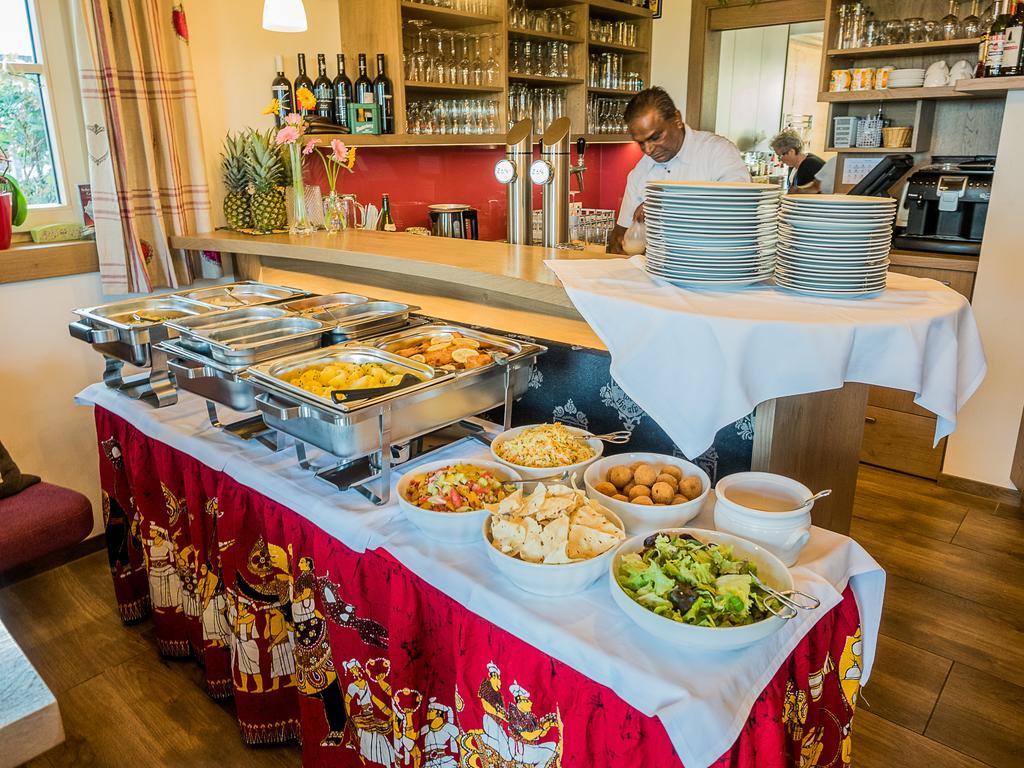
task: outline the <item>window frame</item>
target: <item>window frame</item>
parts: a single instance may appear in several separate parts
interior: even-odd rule
[[[31,205],[25,222],[13,230],[18,233],[45,224],[73,222],[83,222],[78,186],[89,183],[84,136],[84,127],[79,80],[69,8],[71,4],[57,0],[26,0],[36,51],[36,57],[41,63],[5,61],[0,66],[12,72],[39,75],[43,105],[56,173],[58,190],[63,202]]]

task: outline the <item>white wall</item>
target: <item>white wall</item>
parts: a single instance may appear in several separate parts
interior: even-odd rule
[[[339,0],[304,0],[309,30],[304,33],[272,33],[261,29],[262,3],[258,0],[218,0],[189,6],[188,22],[194,71],[214,222],[218,226],[224,224],[222,210],[223,190],[220,171],[220,152],[225,133],[247,127],[271,127],[273,119],[261,113],[271,99],[270,84],[274,77],[274,55],[281,54],[284,58],[286,76],[293,81],[297,73],[296,53],[306,53],[307,73],[316,78],[316,53],[326,53],[330,77],[336,73],[336,54],[341,52],[339,9]],[[346,63],[350,73],[355,65],[354,52],[347,52]],[[389,62],[394,70],[397,63]]]
[[[989,367],[987,378],[959,415],[957,431],[950,436],[943,467],[944,473],[1010,488],[1009,476],[1024,400],[1024,349],[1021,332],[1024,327],[1024,246],[1020,226],[1020,202],[1024,197],[1024,154],[1018,141],[1024,133],[1024,91],[1011,91],[1007,99],[1003,120],[990,206],[972,302],[985,347]]]
[[[770,151],[768,141],[777,134],[781,119],[789,37],[789,25],[777,25],[768,27],[732,30],[721,33],[715,132],[732,140],[741,151]]]
[[[99,275],[96,273],[0,285],[0,438],[23,471],[41,476],[46,481],[82,492],[92,501],[96,534],[102,530],[97,453],[91,408],[75,406],[72,397],[82,388],[102,378],[102,358],[87,345],[70,337],[67,327],[72,317],[70,309],[102,302]]]
[[[663,3],[663,17],[653,21],[652,62],[651,85],[661,86],[670,94],[678,107],[685,114],[687,84],[691,7],[690,0],[671,0]]]

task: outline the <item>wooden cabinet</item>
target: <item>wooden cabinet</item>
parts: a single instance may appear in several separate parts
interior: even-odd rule
[[[936,419],[933,413],[914,403],[914,393],[886,387],[870,386],[868,394],[868,410],[860,458],[863,462],[935,480],[941,469],[946,440],[933,447]],[[891,271],[939,281],[968,298],[972,297],[977,259],[970,257],[895,251],[892,255]]]
[[[567,97],[567,115],[571,120],[574,135],[584,135],[589,141],[600,143],[629,142],[629,136],[618,134],[589,134],[587,123],[588,95],[629,98],[634,92],[598,88],[587,82],[589,54],[615,53],[623,56],[623,71],[639,73],[645,85],[649,85],[652,30],[651,10],[615,0],[525,0],[531,9],[563,8],[577,27],[571,36],[510,27],[507,0],[493,0],[488,14],[481,14],[408,0],[339,0],[341,13],[341,46],[353,60],[358,53],[366,53],[373,78],[374,55],[383,52],[394,87],[395,134],[386,136],[352,135],[338,136],[353,145],[386,146],[502,144],[509,119],[509,87],[516,84],[547,88],[565,88]],[[479,37],[482,61],[486,62],[492,52],[500,71],[494,83],[481,85],[443,84],[407,80],[404,64],[415,51],[416,34],[406,26],[408,21],[423,22],[429,28],[456,30],[456,39],[463,35]],[[411,133],[406,111],[410,103],[436,99],[497,101],[497,130],[491,134]],[[570,77],[566,78],[512,72],[508,52],[511,39],[535,43],[562,42],[569,44]],[[636,46],[590,41],[590,18],[629,22],[637,26]],[[539,136],[547,126],[535,126],[535,134]],[[447,37],[442,45],[451,45]],[[430,46],[439,44],[431,38]]]

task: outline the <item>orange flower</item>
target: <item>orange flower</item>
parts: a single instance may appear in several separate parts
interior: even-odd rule
[[[348,149],[348,159],[345,165],[348,171],[352,172],[354,170],[354,166],[356,159],[356,147],[351,145]]]
[[[316,105],[316,98],[312,92],[307,87],[302,87],[296,90],[296,102],[302,109],[310,110],[314,109]]]
[[[273,98],[263,111],[262,114],[267,115],[273,115],[277,114],[280,108],[280,104],[278,98]]]

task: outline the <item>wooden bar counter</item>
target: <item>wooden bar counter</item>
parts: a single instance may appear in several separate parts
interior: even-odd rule
[[[277,235],[254,237],[226,231],[169,239],[172,247],[235,255],[237,276],[327,293],[343,290],[414,303],[426,313],[457,322],[468,322],[596,349],[606,348],[578,313],[545,261],[549,259],[618,258],[591,251],[570,251],[500,243],[351,230],[338,234],[317,233],[304,237]],[[816,503],[813,512],[815,524],[846,534],[849,529],[868,394],[866,385],[848,384],[839,389],[767,401],[756,408],[752,469],[792,476],[813,489],[833,488],[833,495]]]

